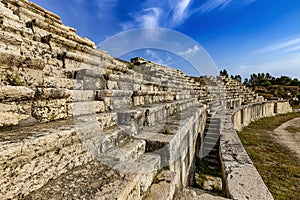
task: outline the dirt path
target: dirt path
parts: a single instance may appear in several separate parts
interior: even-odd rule
[[[277,141],[286,146],[291,150],[296,153],[297,156],[300,160],[300,132],[293,133],[286,130],[286,128],[291,126],[300,128],[300,118],[296,118],[294,119],[284,123],[278,127],[274,130],[274,136]]]

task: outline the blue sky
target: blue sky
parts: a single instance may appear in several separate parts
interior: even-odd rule
[[[198,42],[209,54],[220,70],[226,68],[230,74],[241,74],[244,78],[253,73],[268,72],[275,76],[286,75],[300,79],[300,0],[294,0],[147,0],[143,1],[131,0],[31,0],[39,5],[61,16],[63,23],[76,28],[78,34],[88,38],[99,44],[108,38],[123,31],[144,27],[159,27],[171,29],[184,34]],[[178,56],[166,51],[151,49],[135,50],[121,57],[125,59],[139,55],[156,62],[178,68],[191,75],[198,75],[189,64]]]

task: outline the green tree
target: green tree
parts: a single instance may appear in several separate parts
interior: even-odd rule
[[[228,73],[226,69],[220,71],[220,76],[225,76],[227,79],[229,77]]]

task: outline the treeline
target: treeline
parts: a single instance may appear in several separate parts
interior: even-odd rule
[[[253,87],[258,86],[268,87],[273,85],[284,86],[299,86],[300,88],[300,80],[299,80],[296,78],[293,79],[287,76],[275,77],[274,77],[269,73],[260,73],[256,74],[252,74],[249,78],[245,78],[243,82],[243,84],[249,87]],[[231,75],[230,78],[234,79],[242,83],[242,79],[240,75]],[[221,76],[229,77],[228,73],[225,69],[219,72]]]
[[[268,73],[260,73],[256,74],[251,74],[249,80],[247,77],[244,81],[243,84],[250,87],[259,86],[268,87],[273,85],[286,86],[299,86],[300,88],[300,81],[296,78],[293,79],[287,76],[283,76],[279,77],[278,78],[274,77]]]
[[[293,105],[299,105],[300,101],[300,81],[296,78],[291,78],[287,76],[275,77],[274,77],[269,73],[256,73],[258,74],[253,74],[248,78],[242,79],[240,75],[231,75],[230,78],[234,79],[247,86],[252,88],[252,90],[267,99],[273,99],[277,98],[284,99],[289,99]],[[229,76],[226,70],[223,70],[219,72],[221,76],[229,77]]]

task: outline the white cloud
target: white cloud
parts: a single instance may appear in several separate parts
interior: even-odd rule
[[[134,28],[134,23],[130,22],[123,22],[118,24],[121,26],[122,30],[128,30]]]
[[[200,10],[204,13],[210,12],[211,11],[217,8],[224,8],[229,5],[232,1],[233,0],[208,0],[203,4],[201,5]]]
[[[148,8],[143,10],[143,14],[141,15],[136,17],[136,19],[139,23],[141,27],[158,27],[160,24],[160,20],[162,11],[161,9],[157,7],[152,7],[154,8]]]
[[[300,45],[296,45],[296,46],[291,47],[284,50],[283,52],[286,53],[300,50]]]
[[[300,37],[296,38],[283,42],[278,43],[271,45],[265,47],[257,51],[259,53],[271,52],[276,51],[282,50],[286,51],[287,49],[288,48],[292,50],[294,45],[300,44]],[[299,49],[294,49],[297,50]]]
[[[156,52],[149,49],[147,49],[146,52],[145,51],[147,57],[152,61],[156,63],[158,63],[163,64],[164,62]]]
[[[176,6],[175,7],[173,13],[174,11],[173,15],[173,19],[174,23],[179,23],[183,21],[189,14],[188,12],[188,8],[191,3],[191,0],[180,0]]]
[[[179,25],[185,21],[191,14],[189,7],[192,4],[193,0],[183,0],[155,1],[149,0],[142,4],[140,11],[129,13],[133,20],[125,22],[119,24],[122,28],[124,30],[135,27],[163,27],[172,28]]]
[[[188,50],[181,52],[176,53],[181,56],[193,54],[200,50],[199,46],[196,45],[191,48],[186,49]]]
[[[246,6],[250,4],[255,2],[257,0],[238,0],[240,1],[232,0],[206,0],[202,5],[195,10],[196,12],[207,13],[212,11],[216,9],[222,10],[229,6],[234,4],[237,5],[242,6]]]

